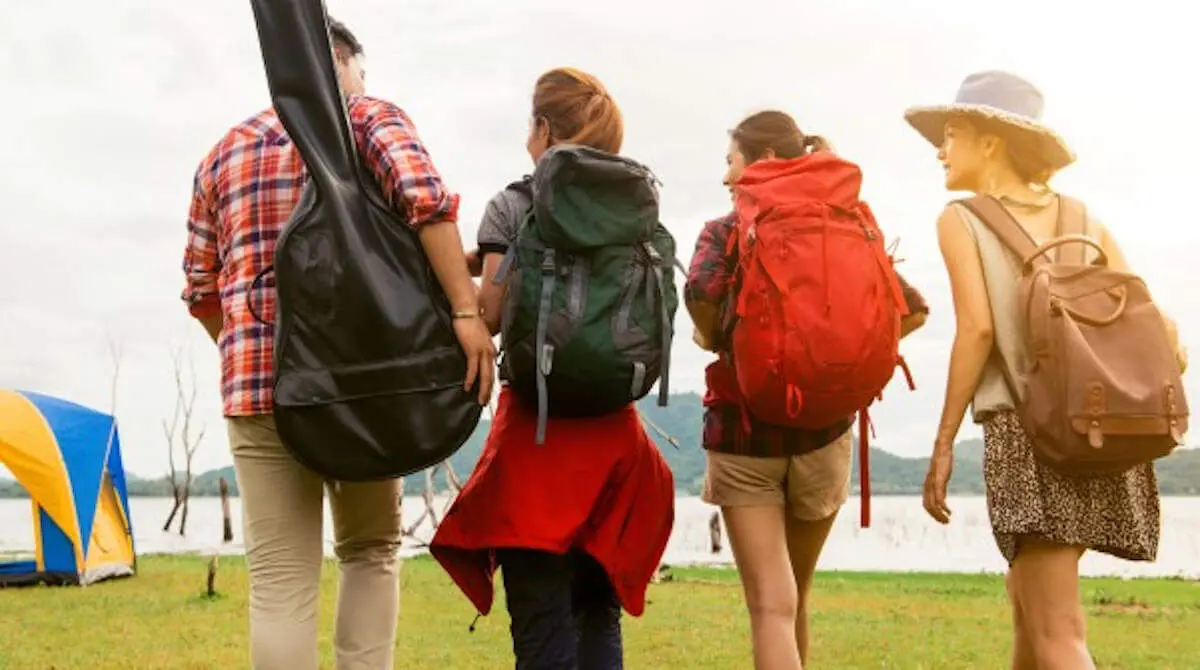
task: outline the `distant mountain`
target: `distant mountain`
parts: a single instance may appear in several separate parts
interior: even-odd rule
[[[649,425],[650,432],[672,470],[680,494],[697,494],[701,487],[705,469],[705,457],[700,445],[703,409],[700,396],[694,393],[672,394],[668,407],[657,407],[654,397],[648,397],[639,403],[639,409]],[[884,495],[920,494],[927,468],[927,457],[905,458],[872,446],[870,460],[872,493]],[[1200,495],[1200,449],[1182,449],[1156,463],[1162,494],[1167,495]],[[980,494],[984,492],[982,477],[983,442],[977,438],[958,442],[955,451],[955,467],[949,490],[955,494]],[[465,482],[481,453],[491,423],[484,419],[467,442],[450,460],[461,480]],[[193,495],[203,497],[219,495],[219,480],[225,477],[234,496],[238,492],[232,466],[205,472],[197,476],[192,487]],[[165,478],[146,479],[130,476],[129,481],[130,496],[171,496],[171,490]],[[0,498],[24,497],[24,491],[12,480],[0,480]],[[424,490],[424,472],[406,478],[406,490],[409,494]],[[853,490],[858,491],[858,461],[856,448],[853,472]],[[654,427],[675,438],[679,444],[678,448],[669,443]],[[446,487],[445,477],[439,474],[435,485],[440,491]]]

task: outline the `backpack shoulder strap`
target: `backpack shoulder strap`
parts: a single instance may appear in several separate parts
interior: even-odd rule
[[[1058,232],[1059,236],[1080,235],[1087,235],[1089,226],[1086,206],[1081,200],[1059,194],[1058,199]],[[1068,260],[1072,264],[1083,265],[1087,264],[1087,255],[1089,247],[1084,244],[1075,243],[1060,248],[1061,255],[1059,260]],[[1071,256],[1065,256],[1068,252]]]
[[[1002,243],[1016,254],[1022,263],[1035,256],[1037,246],[1029,235],[998,200],[990,196],[979,195],[971,198],[956,201],[971,211],[999,238]]]
[[[531,199],[533,195],[533,179],[532,175],[524,175],[521,179],[509,183],[505,189],[519,193]]]

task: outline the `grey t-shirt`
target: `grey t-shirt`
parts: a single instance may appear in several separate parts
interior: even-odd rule
[[[505,253],[510,245],[515,241],[520,227],[532,202],[531,196],[527,190],[519,187],[508,187],[496,194],[487,204],[477,234],[477,241],[481,253]]]

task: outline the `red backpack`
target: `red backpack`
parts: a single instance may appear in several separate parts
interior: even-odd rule
[[[731,346],[735,373],[745,409],[765,423],[791,428],[820,429],[859,413],[862,526],[869,526],[868,407],[882,392],[899,364],[913,386],[899,351],[900,319],[909,312],[882,234],[867,204],[859,199],[862,177],[859,167],[827,151],[792,159],[760,161],[747,168],[735,186],[736,226],[730,242],[738,258],[738,288]]]

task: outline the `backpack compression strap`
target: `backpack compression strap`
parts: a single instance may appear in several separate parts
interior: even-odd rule
[[[860,482],[860,527],[869,528],[871,519],[870,494],[869,454],[868,429],[873,433],[873,428],[866,407],[859,411],[858,429],[859,447]]]
[[[556,270],[555,249],[546,249],[541,263],[541,293],[535,339],[536,373],[536,384],[538,400],[538,412],[535,444],[544,444],[548,412],[548,394],[546,377],[551,373],[554,349],[552,344],[547,343],[547,332],[553,295]]]
[[[657,294],[658,311],[661,319],[661,330],[662,362],[660,376],[658,406],[663,407],[668,406],[669,394],[669,381],[672,334],[673,325],[667,306],[664,279],[664,260],[655,247],[651,243],[645,242],[644,247],[652,262],[652,274],[651,281],[655,284],[652,288]]]

